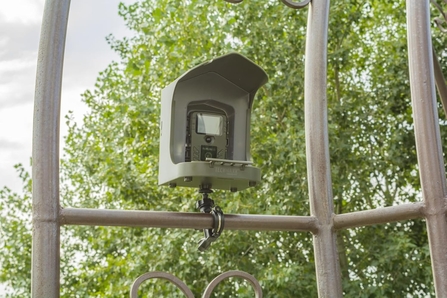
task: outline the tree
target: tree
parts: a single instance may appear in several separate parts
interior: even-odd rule
[[[132,39],[117,40],[109,35],[110,46],[120,54],[121,61],[112,63],[99,76],[94,90],[85,91],[83,98],[90,110],[79,127],[67,116],[69,130],[62,165],[63,182],[62,206],[154,210],[191,211],[198,196],[194,190],[157,187],[159,98],[161,89],[195,64],[232,51],[240,52],[264,68],[270,77],[269,83],[256,95],[252,127],[252,151],[255,164],[263,168],[262,186],[238,193],[216,192],[212,196],[226,213],[249,213],[291,215],[309,215],[304,137],[303,88],[303,64],[307,14],[305,10],[294,11],[276,2],[253,0],[234,5],[219,1],[148,0],[128,6],[120,5],[119,12],[135,35]],[[408,79],[404,0],[396,2],[345,0],[334,2],[331,6],[328,67],[328,111],[334,196],[337,214],[420,200]],[[97,227],[64,227],[62,296],[73,297],[121,297],[128,294],[132,280],[146,271],[160,270],[172,273],[184,281],[198,298],[209,281],[223,271],[238,269],[251,273],[259,279],[267,297],[316,297],[316,287],[311,234],[305,233],[279,232],[225,232],[209,251],[201,253],[195,249],[200,236],[199,231]],[[346,296],[378,297],[416,295],[434,296],[426,234],[422,220],[354,229],[339,233],[338,243],[343,275],[343,289]],[[250,290],[235,279],[220,286],[216,297],[252,297]],[[2,265],[2,280],[6,280],[10,269],[29,253],[14,253],[3,246],[0,255]],[[177,297],[172,287],[162,283],[148,283],[144,290],[154,296]],[[10,282],[18,293],[23,293],[29,283],[29,273],[16,272],[16,281]],[[3,190],[1,197],[17,202],[22,199]],[[446,39],[436,34],[434,38],[439,52]],[[28,234],[26,225],[17,229],[22,237]],[[1,229],[14,229],[6,219]],[[17,203],[10,210],[23,208]],[[29,244],[29,235],[24,242]]]
[[[20,164],[15,167],[23,183],[23,194],[21,195],[12,192],[9,188],[5,187],[0,190],[0,234],[1,238],[0,245],[0,283],[5,283],[13,287],[15,295],[20,296],[26,296],[30,291],[31,253],[31,177]]]

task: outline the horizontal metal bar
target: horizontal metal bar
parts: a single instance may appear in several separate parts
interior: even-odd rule
[[[77,225],[110,226],[143,227],[170,228],[197,229],[212,228],[213,218],[211,214],[197,213],[174,212],[152,211],[124,210],[96,209],[70,208],[62,208],[60,214],[60,221],[61,225]],[[270,231],[307,231],[315,233],[318,229],[317,219],[312,216],[293,216],[255,215],[225,214],[225,230],[247,230]]]
[[[386,223],[425,217],[424,216],[424,202],[416,202],[418,203],[402,204],[400,205],[355,212],[335,215],[333,219],[334,228],[338,230],[341,229]]]

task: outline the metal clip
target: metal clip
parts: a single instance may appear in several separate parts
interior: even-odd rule
[[[203,199],[196,202],[196,207],[202,212],[211,214],[213,217],[213,229],[204,229],[204,237],[199,242],[199,248],[198,246],[199,251],[205,251],[209,247],[212,242],[216,241],[221,234],[224,228],[224,216],[223,212],[219,206],[215,206],[213,200],[208,197],[208,193],[203,193]]]

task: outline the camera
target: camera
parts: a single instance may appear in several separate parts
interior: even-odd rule
[[[227,155],[227,149],[229,144],[228,133],[228,122],[225,114],[206,112],[196,112],[198,111],[189,113],[187,120],[187,131],[185,157],[185,162],[194,161],[205,161],[210,158],[225,159]]]
[[[245,57],[236,53],[232,53],[211,60],[189,70],[162,90],[161,106],[160,131],[159,184],[163,185],[202,188],[225,189],[234,191],[246,189],[259,183],[261,179],[260,169],[252,165],[250,153],[250,117],[254,97],[258,89],[268,81],[267,75],[261,68]]]

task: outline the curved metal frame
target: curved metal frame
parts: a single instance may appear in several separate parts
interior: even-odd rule
[[[211,297],[211,295],[213,291],[222,281],[231,277],[238,277],[243,279],[249,282],[253,288],[255,292],[255,297],[258,298],[263,298],[262,289],[259,283],[256,278],[249,274],[245,272],[236,270],[232,270],[221,274],[211,281],[210,283],[205,290],[205,291],[202,297],[207,298]]]
[[[446,24],[447,22],[447,14],[443,11],[442,7],[438,4],[436,0],[431,0],[431,2],[437,9],[440,13],[440,16],[435,18],[434,17],[434,21],[437,26],[441,32],[446,33],[447,33],[447,29],[444,24]],[[444,1],[444,3],[447,3],[447,1],[445,0]]]
[[[314,234],[315,258],[319,297],[341,297],[342,293],[339,262],[335,242],[337,229],[347,228],[417,218],[426,217],[436,295],[440,297],[447,297],[447,224],[446,219],[447,195],[434,86],[434,70],[429,18],[429,0],[407,0],[408,45],[411,89],[417,151],[424,202],[403,205],[338,215],[334,215],[328,145],[326,87],[327,65],[327,45],[329,0],[313,0],[309,8],[305,72],[305,117],[306,145],[311,216],[226,215],[226,228],[241,230],[270,230],[309,231]],[[206,229],[212,227],[212,215],[188,213],[61,208],[59,201],[59,133],[60,103],[63,57],[70,0],[46,0],[42,26],[37,72],[33,135],[33,237],[32,260],[32,297],[59,297],[60,245],[60,225],[99,225]],[[310,1],[296,3],[289,0],[281,0],[294,8]]]
[[[171,274],[163,272],[157,271],[153,271],[155,272],[149,272],[142,275],[137,278],[134,282],[131,287],[130,298],[137,298],[138,296],[138,289],[142,282],[143,282],[149,279],[164,279],[172,283],[185,294],[187,298],[194,298],[194,296],[192,292],[187,286],[185,283],[175,276]]]
[[[445,199],[447,195],[446,180],[441,144],[439,124],[436,101],[432,43],[430,29],[430,12],[429,1],[407,0],[407,13],[409,65],[411,92],[415,130],[416,145],[423,199],[425,203],[424,214],[426,219],[435,289],[437,296],[442,297],[447,297],[447,225],[445,209]]]
[[[306,47],[304,96],[305,104],[305,124],[307,171],[311,215],[316,217],[319,223],[318,232],[314,234],[313,239],[318,292],[319,297],[342,297],[341,278],[341,273],[336,244],[336,232],[333,227],[333,217],[334,213],[328,139],[327,102],[326,88],[327,84],[327,45],[329,10],[329,0],[325,1],[313,1],[309,8]]]
[[[285,5],[291,8],[296,9],[301,9],[305,7],[309,4],[311,0],[304,0],[300,2],[296,2],[289,0],[281,0]],[[239,3],[240,3],[244,0],[224,0],[227,2],[236,4]]]
[[[47,0],[45,6],[39,48],[36,83],[33,131],[33,165],[32,169],[33,187],[33,230],[32,253],[32,297],[59,297],[60,271],[60,221],[59,213],[60,209],[59,198],[59,138],[60,116],[60,103],[63,62],[70,0]]]

